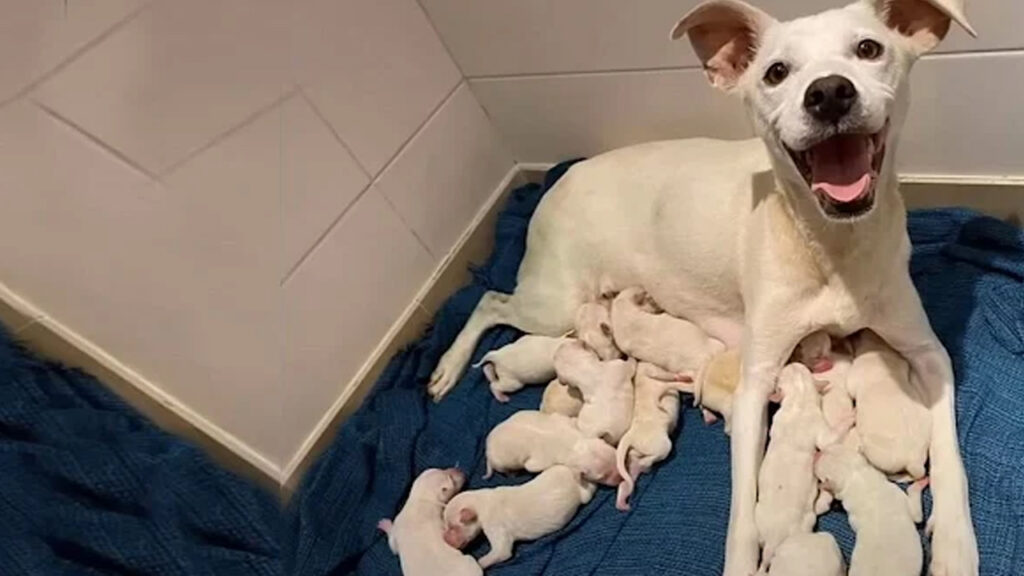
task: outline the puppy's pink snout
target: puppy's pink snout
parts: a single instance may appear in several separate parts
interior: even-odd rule
[[[816,359],[812,362],[811,371],[813,373],[821,373],[826,372],[832,369],[834,365],[832,358],[828,357],[824,357]]]

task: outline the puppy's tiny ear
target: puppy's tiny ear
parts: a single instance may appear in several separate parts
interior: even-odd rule
[[[873,6],[880,19],[889,27],[907,38],[915,54],[919,56],[935,48],[947,36],[953,19],[974,37],[976,33],[968,22],[963,11],[963,0],[868,0]]]
[[[460,523],[464,524],[468,524],[476,521],[477,517],[477,514],[474,509],[470,508],[462,508],[459,513],[459,519]]]
[[[607,337],[612,337],[612,330],[609,324],[605,322],[600,323],[600,328],[603,335]]]
[[[671,33],[671,39],[676,40],[687,34],[712,86],[729,92],[734,88],[754,57],[760,45],[760,39],[765,30],[775,23],[775,19],[764,12],[740,0],[707,0],[693,9],[676,24]]]

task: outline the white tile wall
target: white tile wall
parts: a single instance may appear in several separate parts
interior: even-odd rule
[[[474,80],[471,87],[520,162],[546,162],[591,155],[614,148],[646,141],[697,136],[740,138],[751,134],[743,109],[737,100],[725,96],[710,87],[700,70],[664,71]]]
[[[512,157],[464,83],[459,72],[416,0],[73,0],[26,0],[0,0],[0,217],[0,244],[19,248],[0,252],[0,280],[57,320],[81,334],[282,469],[316,425],[512,165]]]
[[[514,2],[468,2],[464,0],[421,0],[424,7],[467,77],[565,72],[660,68],[698,65],[688,42],[669,42],[669,32],[677,20],[697,4],[697,0],[646,0],[642,2],[624,2],[620,0],[518,0]],[[980,37],[974,40],[958,28],[952,32],[941,51],[1023,48],[1024,41],[1019,33],[1020,22],[1024,22],[1024,3],[1014,0],[987,0],[967,3],[969,16]],[[780,19],[790,19],[832,7],[847,5],[851,0],[755,0],[754,4]]]
[[[468,87],[462,85],[380,178],[378,187],[437,260],[443,257],[469,224],[472,218],[494,190],[494,183],[501,180],[513,167],[512,158]]]

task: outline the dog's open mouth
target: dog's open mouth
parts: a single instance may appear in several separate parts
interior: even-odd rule
[[[888,123],[881,130],[873,134],[857,134],[849,133],[836,135],[817,143],[802,151],[789,150],[794,163],[804,178],[826,215],[839,219],[855,218],[870,212],[875,200],[875,188],[885,155],[885,146]]]

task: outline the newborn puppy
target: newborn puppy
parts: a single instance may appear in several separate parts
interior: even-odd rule
[[[529,482],[516,486],[469,491],[458,495],[449,502],[444,511],[445,528],[444,540],[453,547],[461,549],[483,532],[490,544],[490,551],[479,559],[479,566],[486,568],[511,558],[514,541],[534,540],[563,528],[572,518],[580,505],[590,502],[596,487],[580,477],[579,472],[564,466],[555,466],[546,470]]]
[[[472,557],[464,555],[445,542],[445,526],[442,514],[443,508],[464,485],[466,476],[456,468],[444,469],[429,469],[420,474],[411,487],[410,493],[404,506],[394,521],[383,519],[378,523],[378,528],[387,534],[390,550],[399,556],[403,576],[482,576],[482,569]]]
[[[726,349],[724,344],[707,336],[698,326],[688,321],[663,313],[651,312],[658,309],[642,288],[630,288],[623,291],[613,300],[611,314],[613,336],[618,347],[629,356],[655,365],[674,373],[689,374],[692,378],[713,355]]]
[[[831,427],[838,427],[854,418],[854,404],[847,387],[847,382],[852,361],[852,351],[848,340],[835,341],[824,332],[820,331],[812,334],[799,343],[794,354],[795,361],[801,362],[815,373],[815,377],[827,382],[822,397],[822,410],[827,424]]]
[[[770,563],[779,545],[792,535],[811,532],[817,517],[815,503],[818,496],[818,488],[813,469],[814,458],[818,448],[832,441],[822,413],[818,388],[807,367],[793,362],[782,369],[778,379],[778,392],[781,396],[781,407],[775,415],[770,432],[770,439],[758,479],[758,500],[755,510],[755,518],[763,545],[763,563]]]
[[[620,441],[616,451],[617,467],[623,481],[619,484],[616,504],[617,508],[624,511],[629,510],[628,499],[633,490],[636,477],[667,457],[672,448],[672,442],[669,436],[677,424],[679,409],[679,391],[692,392],[692,384],[684,383],[678,375],[667,372],[650,363],[639,363],[634,377],[635,397],[632,424]]]
[[[921,574],[922,562],[921,540],[914,524],[922,521],[921,492],[928,482],[924,480],[914,483],[906,494],[869,463],[857,449],[855,438],[851,435],[846,441],[825,448],[815,462],[815,472],[825,490],[830,492],[841,501],[848,515],[849,522],[856,534],[856,541],[851,559],[849,576],[904,576]]]
[[[479,362],[473,365],[474,368],[483,366],[483,371],[490,384],[491,392],[499,402],[509,402],[507,394],[519,391],[527,384],[538,384],[550,381],[555,375],[553,360],[555,352],[562,344],[571,339],[563,337],[558,338],[534,335],[524,335],[516,341],[499,349],[488,352]]]
[[[908,363],[873,332],[863,331],[854,340],[855,355],[848,375],[847,386],[857,403],[856,424],[864,456],[881,471],[894,475],[905,471],[914,479],[924,477],[931,437],[932,417],[919,392],[910,382],[910,371]]]
[[[540,406],[540,411],[544,413],[560,414],[571,417],[577,416],[583,405],[583,399],[579,390],[563,383],[556,378],[551,381],[545,389]]]
[[[844,576],[846,572],[842,554],[833,536],[826,532],[795,534],[786,539],[777,549],[767,573],[770,576]],[[763,570],[757,574],[764,574]]]
[[[713,424],[717,419],[715,413],[721,414],[725,422],[724,430],[726,434],[730,434],[733,393],[738,385],[741,374],[740,352],[736,349],[722,351],[716,354],[703,366],[696,380],[694,388],[694,404],[700,406],[705,424]]]
[[[637,362],[632,359],[627,361],[619,359],[603,362],[580,341],[571,341],[561,346],[555,354],[556,372],[559,380],[578,389],[585,400],[577,418],[577,427],[587,436],[601,438],[615,446],[630,426],[633,414],[634,392],[632,380]]]
[[[597,301],[585,303],[578,309],[575,320],[576,337],[593,349],[602,360],[609,360],[621,358],[621,352],[615,344],[611,325],[610,314],[611,300],[603,297]]]
[[[555,465],[565,465],[580,471],[587,480],[611,486],[617,485],[621,480],[615,466],[615,449],[600,439],[585,436],[574,424],[572,418],[559,414],[547,414],[536,411],[519,411],[495,427],[489,434],[486,441],[487,470],[485,478],[489,478],[494,471],[505,472],[524,469],[530,472],[540,472]]]

